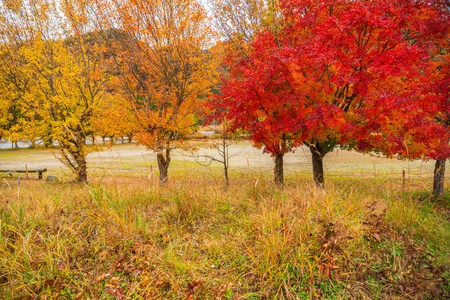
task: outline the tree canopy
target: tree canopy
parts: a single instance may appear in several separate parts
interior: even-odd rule
[[[221,95],[216,97],[216,103],[221,114],[234,121],[234,127],[243,127],[252,132],[252,138],[256,145],[264,145],[264,151],[276,156],[292,150],[296,146],[304,144],[310,147],[313,157],[314,178],[317,183],[323,184],[322,158],[336,146],[355,149],[359,151],[383,153],[388,156],[398,155],[410,158],[448,152],[447,133],[434,117],[439,110],[439,98],[446,96],[430,90],[437,69],[432,59],[440,43],[448,37],[447,13],[438,5],[425,1],[318,1],[282,0],[279,4],[283,14],[283,24],[279,29],[262,31],[250,45],[251,53],[245,58],[229,55],[226,63],[230,70],[230,76],[224,79]]]

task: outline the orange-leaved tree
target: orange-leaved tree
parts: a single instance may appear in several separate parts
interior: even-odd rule
[[[198,104],[200,99],[207,95],[214,83],[213,78],[216,71],[214,54],[211,50],[213,35],[205,9],[195,0],[156,0],[151,2],[142,0],[109,1],[95,1],[93,5],[97,13],[97,31],[105,35],[105,44],[110,52],[108,59],[111,71],[118,75],[119,88],[128,100],[132,115],[129,119],[137,126],[137,140],[149,149],[156,152],[160,176],[160,184],[164,185],[168,178],[168,172],[173,146],[189,149],[193,146],[183,142],[183,138],[192,132],[198,123],[197,116],[202,109]],[[113,33],[115,38],[109,37]]]

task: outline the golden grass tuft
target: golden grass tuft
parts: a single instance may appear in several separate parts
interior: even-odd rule
[[[328,181],[325,191],[316,189],[308,179],[289,175],[284,189],[277,189],[268,176],[243,171],[239,180],[235,179],[228,189],[224,189],[219,172],[212,172],[209,176],[190,174],[186,172],[173,177],[166,188],[161,188],[149,178],[124,176],[93,178],[88,186],[68,182],[50,183],[29,180],[18,187],[15,181],[4,181],[0,188],[0,239],[0,294],[7,299],[23,297],[97,299],[282,299],[347,299],[442,298],[450,295],[449,278],[450,223],[446,199],[437,201],[418,191],[401,191],[401,183],[385,178],[370,180],[336,178]]]

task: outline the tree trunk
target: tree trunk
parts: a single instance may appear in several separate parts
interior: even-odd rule
[[[436,160],[434,173],[433,188],[433,195],[436,197],[443,196],[444,194],[444,183],[445,167],[446,159],[442,159],[444,160]]]
[[[284,184],[284,180],[283,163],[283,159],[284,153],[277,153],[275,159],[274,177],[275,183],[278,187],[282,187]]]
[[[228,170],[228,166],[225,164],[224,163],[224,168],[225,184],[226,188],[228,188],[229,184]]]
[[[314,181],[317,187],[324,188],[324,175],[323,162],[323,158],[327,152],[325,150],[319,143],[309,145],[312,155],[313,175]]]
[[[168,180],[168,170],[170,162],[170,148],[166,147],[168,148],[164,148],[158,151],[157,155],[158,169],[159,167],[160,177],[160,186],[165,186]],[[161,144],[161,148],[163,147]]]
[[[87,168],[85,148],[84,144],[85,142],[85,138],[82,138],[80,133],[73,133],[74,139],[70,141],[67,139],[62,139],[59,143],[60,156],[58,158],[62,163],[71,169],[75,173],[77,182],[82,183],[87,183]]]
[[[223,156],[224,173],[225,179],[225,188],[226,190],[229,186],[228,167],[229,169],[229,157],[227,140],[226,136],[223,132],[222,139],[222,151],[219,150],[219,155],[220,153],[222,157]]]
[[[76,172],[77,177],[77,181],[80,183],[87,183],[87,166],[86,161],[84,155],[81,155],[77,157],[77,160],[78,168]]]
[[[84,145],[86,144],[86,140],[83,136],[82,138],[81,128],[80,131],[79,131],[73,134],[76,136],[76,143],[74,148],[76,149],[72,154],[73,157],[76,163],[75,166],[75,171],[77,178],[77,182],[82,183],[87,183],[87,170],[86,155],[84,151]]]

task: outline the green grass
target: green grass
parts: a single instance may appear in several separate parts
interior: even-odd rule
[[[316,189],[310,179],[310,173],[304,170],[287,173],[285,189],[276,189],[270,173],[253,168],[231,168],[231,187],[224,189],[221,168],[201,168],[191,161],[175,160],[169,171],[170,182],[166,188],[159,188],[157,170],[153,161],[153,176],[149,176],[150,165],[141,158],[121,157],[112,168],[113,158],[95,161],[100,169],[91,168],[89,185],[74,184],[68,176],[56,183],[34,180],[22,180],[19,188],[17,179],[0,177],[0,298],[15,299],[35,297],[41,299],[321,299],[440,299],[450,297],[450,192],[438,200],[430,196],[431,178],[427,176],[407,176],[404,187],[401,176],[380,174],[361,176],[366,167],[353,166],[359,175],[349,176],[348,170],[334,172],[327,179],[325,191]],[[7,158],[17,160],[17,154]]]

